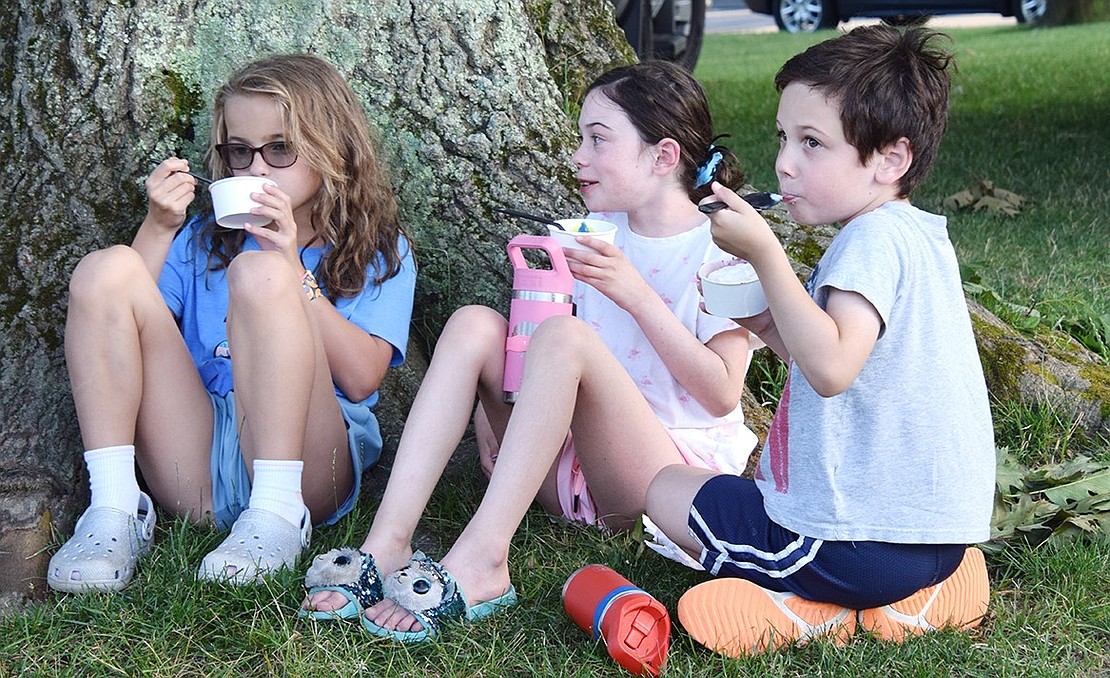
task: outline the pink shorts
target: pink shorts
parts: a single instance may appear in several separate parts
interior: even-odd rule
[[[556,486],[561,510],[564,518],[571,521],[580,522],[601,528],[605,527],[603,518],[597,516],[597,509],[580,467],[572,436],[569,432],[557,462]],[[709,468],[707,462],[693,452],[686,443],[667,431],[684,461],[688,465]]]

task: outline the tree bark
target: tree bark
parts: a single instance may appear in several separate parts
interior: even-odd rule
[[[493,204],[512,204],[555,215],[576,213],[569,156],[576,138],[567,110],[577,87],[615,62],[633,59],[606,0],[571,2],[496,2],[490,0],[278,2],[206,1],[15,0],[0,7],[0,112],[7,130],[1,135],[0,252],[0,505],[0,593],[9,601],[41,592],[51,525],[65,536],[88,499],[80,441],[64,366],[63,339],[68,279],[73,266],[87,251],[130,240],[146,209],[142,181],[155,163],[177,153],[202,169],[213,89],[239,64],[267,53],[312,51],[334,63],[349,78],[381,132],[406,227],[415,237],[421,273],[412,368],[391,377],[382,416],[387,436],[394,439],[422,369],[421,350],[432,342],[450,310],[463,303],[506,304],[509,279],[504,244],[527,225],[495,215]],[[572,87],[562,92],[547,62]]]

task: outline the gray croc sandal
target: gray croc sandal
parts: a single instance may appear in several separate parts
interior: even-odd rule
[[[294,525],[270,511],[259,509],[248,509],[242,512],[233,525],[227,538],[214,550],[203,559],[196,576],[199,581],[215,581],[236,584],[255,584],[263,577],[282,568],[292,568],[301,551],[309,546],[312,529],[310,513],[306,506],[300,525]]]
[[[383,599],[382,576],[372,555],[350,547],[336,548],[315,557],[305,576],[305,586],[309,597],[320,591],[334,591],[344,596],[348,602],[342,607],[334,610],[300,609],[296,615],[301,618],[312,618],[318,620],[353,619],[359,616],[363,610],[373,606]]]
[[[127,512],[105,507],[87,509],[78,520],[73,535],[50,560],[47,572],[47,583],[52,590],[74,593],[95,590],[120,590],[126,587],[133,577],[138,559],[149,551],[153,538],[156,518],[152,500],[146,493],[140,493],[137,517]]]

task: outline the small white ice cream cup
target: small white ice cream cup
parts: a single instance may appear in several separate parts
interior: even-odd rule
[[[215,217],[218,224],[227,228],[243,228],[248,223],[260,225],[266,223],[265,218],[250,214],[250,209],[261,206],[250,197],[252,193],[264,193],[263,186],[267,184],[277,185],[273,181],[264,177],[246,176],[237,176],[222,179],[214,182],[209,186]]]
[[[735,258],[728,260],[709,262],[703,265],[698,272],[706,311],[713,316],[732,318],[744,318],[757,315],[768,307],[762,288],[755,271],[751,264],[742,259]]]
[[[563,249],[570,249],[589,250],[590,248],[577,242],[575,238],[580,235],[599,239],[609,244],[614,244],[617,228],[615,224],[602,220],[581,218],[583,219],[564,219],[556,220],[565,230],[560,229],[553,225],[548,225],[550,235],[555,238]]]

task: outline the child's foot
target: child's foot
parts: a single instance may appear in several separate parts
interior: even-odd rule
[[[859,611],[859,626],[881,639],[900,642],[907,637],[942,628],[970,629],[978,625],[985,615],[989,600],[989,582],[982,551],[971,546],[966,551],[960,566],[949,578],[933,586],[925,588],[902,600],[882,607]]]
[[[717,652],[733,657],[755,654],[796,642],[804,642],[816,637],[827,637],[839,644],[846,642],[856,628],[856,614],[854,610],[828,603],[813,602],[789,593],[772,592],[746,580],[734,578],[722,578],[708,581],[689,590],[678,601],[678,616],[683,626],[696,641]]]
[[[508,571],[485,572],[461,567],[459,580],[443,566],[417,551],[405,567],[386,576],[383,582],[384,599],[364,612],[363,627],[375,635],[392,637],[403,642],[418,642],[437,637],[447,623],[480,619],[513,606],[518,601],[515,589],[508,582]],[[479,593],[472,597],[468,596],[467,585],[473,585]]]
[[[359,606],[352,616],[348,613],[355,599],[349,591],[337,591],[335,586],[311,586],[306,575],[306,585],[310,590],[301,605],[301,616],[313,616],[319,619],[329,618],[327,613],[341,613],[339,617],[357,616],[374,606]],[[386,558],[378,557],[364,546],[356,552],[367,554],[373,564],[374,575],[379,581],[385,572],[392,572],[407,564],[412,554],[411,549],[394,556]],[[313,568],[321,558],[332,554],[330,552],[317,557],[313,561]]]
[[[150,496],[140,493],[137,517],[127,512],[105,507],[87,509],[78,520],[74,534],[50,560],[47,573],[47,582],[51,589],[67,592],[79,592],[93,590],[120,590],[127,586],[133,576],[138,559],[148,551],[152,542],[155,523],[155,513]]]
[[[294,525],[272,512],[262,509],[248,509],[242,512],[234,524],[228,537],[213,551],[204,558],[197,573],[197,580],[223,581],[235,584],[255,584],[258,579],[284,567],[292,568],[300,552],[309,545],[312,530],[310,513],[306,507],[300,525]]]
[[[469,567],[463,564],[453,564],[450,554],[441,561],[440,566],[449,573],[465,597],[468,608],[472,608],[484,601],[493,600],[503,595],[512,588],[507,569],[494,571],[485,571]],[[410,611],[393,599],[388,597],[364,612],[366,619],[385,630],[407,632],[418,632],[424,629],[422,624]]]

